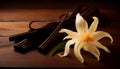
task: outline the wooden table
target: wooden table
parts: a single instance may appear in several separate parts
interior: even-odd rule
[[[50,2],[36,2],[31,1],[27,3],[22,1],[22,2],[19,3],[15,1],[16,2],[12,2],[12,6],[11,4],[8,0],[7,4],[9,5],[4,6],[3,4],[7,3],[3,1],[2,5],[1,3],[2,8],[0,10],[0,52],[0,67],[5,68],[87,68],[100,68],[98,69],[105,68],[105,69],[108,68],[114,69],[119,68],[120,64],[120,30],[119,32],[120,26],[119,28],[120,24],[120,9],[118,3],[114,2],[116,3],[108,2],[110,3],[104,2],[78,2],[78,1],[73,4],[73,6],[71,5],[72,3],[72,1],[62,5],[65,5],[65,7],[61,5],[63,3],[61,2],[54,2],[55,6],[52,5],[53,4],[51,1],[49,5],[48,3]],[[94,6],[99,9],[101,13],[102,13],[108,17],[108,19],[110,19],[108,24],[104,26],[98,26],[98,30],[102,30],[110,33],[112,36],[114,40],[115,41],[111,44],[109,39],[102,39],[101,42],[107,46],[111,52],[111,54],[109,54],[100,49],[99,49],[101,53],[100,60],[99,62],[90,54],[83,51],[82,52],[85,62],[84,64],[80,63],[74,56],[73,51],[72,47],[71,50],[69,57],[61,58],[60,57],[56,55],[51,57],[49,52],[47,55],[45,55],[41,53],[36,50],[31,51],[25,54],[21,54],[21,53],[15,51],[13,45],[14,44],[13,42],[9,42],[8,38],[10,37],[8,36],[15,34],[27,31],[29,29],[28,26],[29,22],[33,20],[46,21],[46,23],[56,21],[59,15],[63,13],[64,12],[73,12],[75,7],[80,4],[83,4],[89,6]],[[46,5],[48,6],[42,7],[38,7],[39,3],[43,5],[42,6]],[[42,22],[35,26],[41,26],[45,23]],[[32,4],[35,6],[31,7],[26,5],[31,5]],[[38,6],[37,7],[37,8],[34,7]],[[26,6],[28,7],[23,7]],[[51,4],[52,6],[50,6]],[[21,5],[22,4],[24,5]]]

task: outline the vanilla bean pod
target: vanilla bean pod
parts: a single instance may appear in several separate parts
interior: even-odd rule
[[[45,38],[51,34],[48,32],[46,33],[42,31],[43,32],[38,32],[35,34],[33,34],[33,36],[26,38],[21,41],[14,44],[14,46],[15,50],[21,52],[21,53],[25,53],[29,51],[37,48],[37,46],[38,46],[45,40],[43,39],[47,39]],[[41,35],[41,33],[45,34],[47,35]],[[38,36],[39,36],[39,37],[38,38]]]
[[[35,29],[31,29],[27,32],[16,34],[9,37],[9,41],[14,41],[15,45],[14,43],[14,47],[15,51],[22,52],[20,53],[25,53],[29,51],[37,48],[46,38],[46,36],[47,38],[50,34],[55,28],[57,24],[57,22],[53,22],[51,23],[50,23],[46,25],[41,28]]]

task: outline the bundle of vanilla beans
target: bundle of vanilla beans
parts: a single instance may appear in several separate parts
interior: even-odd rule
[[[100,26],[105,24],[107,19],[102,15],[101,14],[99,10],[93,7],[81,6],[76,9],[75,10],[72,14],[69,14],[67,18],[63,20],[62,21],[62,22],[56,22],[58,21],[50,23],[42,27],[43,28],[34,29],[30,27],[30,29],[26,32],[16,34],[9,37],[10,42],[11,41],[14,41],[14,47],[15,51],[23,53],[26,53],[32,50],[36,49],[41,53],[46,54],[51,50],[54,45],[55,47],[57,43],[58,44],[61,40],[62,42],[62,40],[65,35],[66,34],[60,34],[58,33],[61,28],[67,28],[73,30],[75,30],[75,18],[77,13],[79,13],[86,19],[90,26],[90,22],[91,24],[93,20],[92,17],[94,16],[98,17],[100,22]],[[31,22],[29,23],[31,24],[35,22],[37,21],[33,21]],[[59,26],[60,24],[61,23],[61,26]]]

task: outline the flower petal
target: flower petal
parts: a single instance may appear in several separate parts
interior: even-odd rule
[[[75,26],[76,24],[76,29],[78,33],[85,33],[88,29],[88,24],[87,23],[79,13],[76,15],[76,22]]]
[[[110,53],[109,49],[106,48],[108,47],[106,47],[99,42],[95,41],[97,42],[94,42],[94,44],[95,46],[104,50],[109,53]]]
[[[67,36],[63,38],[63,40],[67,39],[71,39],[71,37],[69,36]]]
[[[83,43],[78,43],[80,44],[76,43],[74,47],[74,53],[76,58],[82,63],[84,63],[84,60],[80,52],[82,47],[83,47]]]
[[[94,33],[93,34],[95,40],[99,40],[104,37],[108,37],[112,40],[111,41],[112,44],[113,40],[112,36],[108,33],[102,31],[98,31]]]
[[[68,55],[70,50],[70,46],[76,42],[74,40],[70,40],[66,43],[65,48],[65,50],[63,55],[58,54],[61,56],[59,57],[64,57]]]
[[[100,57],[99,59],[100,54],[99,50],[94,46],[95,45],[91,43],[90,45],[90,43],[86,45],[82,48],[86,51],[89,52],[94,55],[97,59],[99,62]]]
[[[58,32],[63,33],[67,33],[69,37],[74,38],[76,38],[78,36],[77,32],[74,32],[70,30],[66,29],[62,29]]]
[[[94,20],[89,29],[90,34],[91,33],[96,31],[98,24],[99,21],[97,17],[93,17]]]

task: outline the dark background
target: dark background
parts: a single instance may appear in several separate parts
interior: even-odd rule
[[[118,19],[120,18],[118,14],[119,14],[120,9],[119,4],[120,6],[119,2],[120,4],[119,0],[0,0],[0,21],[27,21],[36,20],[40,20],[41,18],[40,19],[41,12],[37,11],[39,10],[48,9],[61,9],[68,10],[68,11],[72,9],[73,10],[77,8],[77,7],[82,5],[87,6],[92,6],[100,9],[101,12],[107,14],[113,15],[117,16],[114,18]],[[106,13],[106,10],[110,11]],[[47,14],[46,12],[44,15]],[[52,19],[53,20],[56,18]],[[112,8],[112,12],[111,10]],[[113,12],[114,10],[114,14]],[[32,13],[33,12],[35,13]]]
[[[38,8],[39,9],[44,8],[42,9],[46,8],[50,8],[51,10],[51,8],[55,9],[62,8],[74,8],[79,5],[89,5],[93,6],[99,3],[99,5],[100,3],[102,7],[106,2],[106,6],[108,2],[109,4],[114,5],[119,5],[120,1],[119,3],[119,0],[1,0],[0,3],[1,9],[8,8],[12,8],[10,9],[15,8],[17,8],[22,9],[20,8],[24,9],[24,8],[28,9],[32,8],[30,9],[35,9]]]

